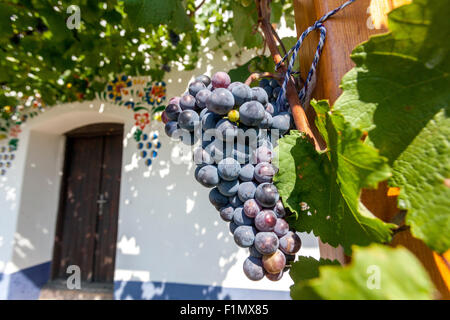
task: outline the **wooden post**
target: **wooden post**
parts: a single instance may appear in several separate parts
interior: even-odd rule
[[[339,87],[341,79],[354,65],[349,56],[356,45],[367,40],[372,35],[388,31],[386,24],[386,14],[392,9],[403,4],[411,2],[411,0],[358,0],[335,15],[324,23],[327,29],[327,36],[323,52],[317,70],[316,88],[311,96],[316,99],[329,99],[331,106],[342,92]],[[440,257],[435,254],[421,241],[412,237],[408,230],[395,235],[392,245],[400,244],[406,247],[417,256],[428,271],[442,298],[449,299],[450,276],[449,269],[444,267]],[[294,8],[297,32],[298,36],[322,16],[345,2],[345,0],[294,0]],[[377,190],[363,190],[362,201],[376,216],[385,221],[391,221],[392,217],[398,212],[396,198],[387,196],[387,184],[382,182]],[[302,78],[305,79],[313,59],[319,38],[318,32],[313,32],[308,36],[299,52],[300,65]],[[342,262],[348,261],[340,247],[335,248],[320,242],[321,257],[332,259],[337,259]],[[307,107],[307,113],[313,113],[312,109]]]

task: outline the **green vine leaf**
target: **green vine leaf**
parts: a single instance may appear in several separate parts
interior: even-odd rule
[[[370,300],[423,300],[432,299],[435,289],[426,271],[413,254],[403,247],[393,248],[380,245],[373,245],[364,248],[358,247],[353,248],[354,253],[351,264],[344,267],[334,265],[329,261],[311,261],[311,258],[300,260],[294,264],[291,273],[295,270],[293,278],[295,284],[291,288],[291,298],[296,299]],[[307,272],[302,278],[297,275],[300,271]]]
[[[334,109],[340,112],[349,123],[367,132],[371,143],[380,150],[380,154],[387,157],[393,169],[393,175],[389,182],[390,186],[401,187],[398,202],[399,208],[407,210],[406,223],[411,226],[412,235],[421,239],[433,250],[442,253],[450,248],[450,166],[450,121],[449,117],[450,85],[450,43],[444,40],[450,36],[449,1],[415,0],[412,4],[401,7],[391,12],[389,18],[390,33],[372,38],[355,49],[351,57],[357,65],[342,80],[343,95],[335,103]]]
[[[323,153],[318,153],[304,135],[295,130],[280,140],[277,152],[279,171],[274,180],[284,204],[296,214],[291,217],[289,223],[298,231],[314,232],[323,241],[335,247],[341,244],[348,255],[351,251],[351,245],[356,244],[363,246],[368,245],[372,242],[389,242],[395,225],[386,223],[375,217],[360,201],[361,188],[375,187],[378,182],[386,180],[390,175],[390,170],[386,159],[378,154],[377,150],[361,141],[361,132],[350,127],[339,114],[329,112],[328,102],[324,101],[317,102],[311,101],[318,115],[317,126],[327,142],[328,150]]]

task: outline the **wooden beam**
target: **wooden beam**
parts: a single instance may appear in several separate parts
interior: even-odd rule
[[[387,13],[396,7],[412,1],[410,0],[358,0],[341,11],[324,23],[327,29],[327,36],[323,52],[317,70],[316,88],[311,96],[316,99],[329,99],[331,106],[343,91],[339,87],[341,79],[354,65],[349,56],[354,48],[360,43],[366,41],[372,35],[387,32]],[[425,267],[434,283],[440,292],[440,298],[449,299],[450,276],[448,266],[420,240],[414,238],[409,231],[403,231],[395,236],[392,245],[403,245],[416,255]],[[308,27],[325,14],[342,4],[346,0],[294,0],[294,9],[298,37]],[[396,197],[387,197],[388,186],[383,182],[377,190],[363,190],[362,201],[376,216],[385,221],[390,221],[398,213]],[[299,52],[300,65],[302,78],[305,79],[310,67],[319,38],[318,32],[310,33]],[[322,258],[335,258],[342,262],[348,262],[348,258],[344,254],[342,248],[334,248],[319,242]],[[313,111],[310,107],[307,111],[309,117]]]

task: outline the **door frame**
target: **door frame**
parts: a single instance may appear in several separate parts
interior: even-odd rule
[[[65,133],[64,136],[66,137],[64,155],[62,170],[63,173],[61,177],[60,188],[58,203],[55,232],[51,266],[50,281],[58,279],[58,274],[60,269],[60,265],[54,262],[60,261],[62,253],[62,239],[64,231],[64,223],[65,219],[64,208],[64,195],[66,194],[67,188],[66,174],[69,163],[69,151],[67,147],[67,138],[86,137],[106,136],[113,135],[124,135],[124,123],[106,123],[96,123],[90,124],[76,128]],[[117,214],[117,219],[119,219],[119,211]],[[115,258],[113,263],[115,266]]]

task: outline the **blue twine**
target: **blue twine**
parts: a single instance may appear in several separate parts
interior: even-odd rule
[[[298,52],[305,38],[314,30],[319,30],[320,34],[320,38],[316,50],[312,64],[307,76],[305,83],[299,94],[300,101],[304,103],[309,85],[314,74],[322,52],[326,37],[326,29],[323,23],[329,18],[347,6],[356,1],[357,0],[349,0],[340,6],[324,15],[311,26],[306,29],[301,35],[295,46],[291,48],[276,66],[275,69],[276,71],[289,56],[292,53],[281,90],[278,96],[276,103],[279,111],[286,111],[286,90]]]

